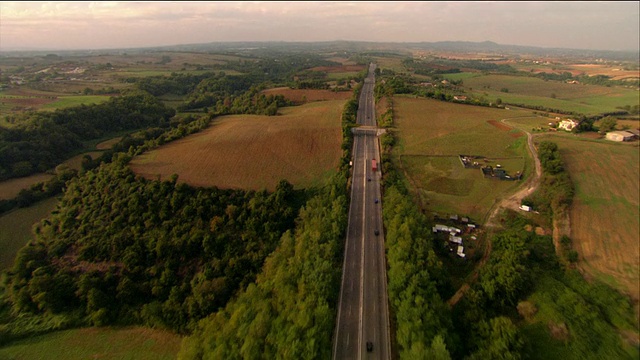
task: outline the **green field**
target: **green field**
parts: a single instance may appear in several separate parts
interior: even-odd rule
[[[131,162],[131,168],[137,173],[151,179],[167,179],[174,173],[179,175],[178,182],[184,182],[196,186],[216,186],[221,188],[264,189],[273,190],[279,181],[285,179],[298,188],[320,185],[338,165],[341,154],[341,115],[345,100],[331,100],[314,102],[299,106],[280,109],[280,116],[240,115],[224,116],[216,119],[209,128],[136,157]]]
[[[567,169],[576,189],[570,215],[572,245],[580,255],[581,266],[592,275],[613,286],[632,295],[636,299],[640,299],[640,260],[637,252],[640,247],[640,164],[640,149],[636,143],[615,143],[605,140],[590,140],[568,136],[544,135],[536,141],[548,140],[557,142]]]
[[[48,104],[43,105],[41,108],[43,110],[51,110],[60,109],[84,105],[100,104],[108,101],[112,96],[98,95],[89,95],[83,96],[77,95],[79,96],[62,96],[58,97],[56,101]]]
[[[394,154],[400,161],[401,169],[407,176],[422,206],[440,213],[455,213],[472,217],[476,221],[482,221],[491,207],[497,199],[513,191],[520,185],[520,181],[503,181],[484,178],[480,169],[464,168],[456,155],[461,154],[487,157],[487,161],[480,164],[495,166],[499,164],[511,175],[521,170],[526,177],[531,169],[532,163],[526,150],[526,136],[521,132],[507,128],[499,128],[487,122],[510,117],[531,116],[529,111],[514,111],[454,104],[428,99],[417,99],[396,96],[394,101],[399,142]]]
[[[34,337],[14,342],[0,349],[0,359],[13,360],[83,360],[87,359],[140,360],[163,360],[176,359],[182,340],[181,336],[158,330],[138,327],[134,328],[91,328],[67,330]]]
[[[482,96],[489,100],[501,99],[503,103],[522,104],[532,106],[540,106],[592,115],[608,112],[618,111],[617,107],[638,104],[639,94],[637,90],[619,87],[612,87],[577,84],[571,84],[553,81],[545,81],[539,78],[520,76],[498,75],[485,75],[464,79],[463,85],[467,91],[478,97]]]
[[[442,78],[451,81],[463,80],[464,81],[471,78],[482,76],[480,73],[470,72],[460,72],[462,73],[445,74],[441,74]]]
[[[57,198],[51,198],[35,204],[29,207],[15,210],[0,216],[0,250],[0,271],[10,268],[19,249],[23,247],[33,236],[32,229],[34,224],[39,223],[41,219],[46,218],[55,207],[58,201]]]

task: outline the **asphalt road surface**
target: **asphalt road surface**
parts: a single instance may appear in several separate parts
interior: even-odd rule
[[[343,267],[343,275],[338,308],[338,313],[333,342],[333,356],[334,360],[351,359],[391,359],[386,271],[380,190],[379,144],[376,132],[373,89],[375,84],[374,75],[375,65],[371,64],[360,94],[357,123],[365,126],[355,131],[353,155],[351,201]],[[372,159],[377,161],[378,170],[374,171],[372,167]],[[373,346],[368,348],[367,342]]]

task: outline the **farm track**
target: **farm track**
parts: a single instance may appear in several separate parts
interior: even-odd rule
[[[534,162],[534,172],[530,178],[524,183],[522,188],[512,195],[494,203],[485,222],[484,227],[489,230],[488,235],[500,228],[500,224],[497,220],[498,216],[502,210],[507,209],[518,210],[522,200],[534,192],[539,186],[542,172],[541,166],[533,140],[533,135],[527,131],[521,130],[527,134],[528,147]],[[492,247],[491,241],[487,241],[485,250],[483,255],[470,276],[468,282],[467,280],[446,303],[452,308],[464,295],[470,287],[470,283],[476,280],[480,270],[484,265],[488,259],[491,253]],[[508,120],[517,118],[505,118],[499,121],[506,125]],[[561,235],[556,234],[556,229],[554,226],[554,245],[556,236],[559,239]],[[565,232],[570,230],[568,223],[563,229]]]

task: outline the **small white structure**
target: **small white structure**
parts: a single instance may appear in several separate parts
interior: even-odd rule
[[[577,126],[578,126],[579,122],[576,121],[571,119],[567,119],[565,120],[561,120],[558,124],[558,128],[561,129],[568,131],[573,131],[571,130]]]
[[[631,132],[627,131],[613,131],[611,132],[606,133],[606,139],[608,140],[621,142],[624,141],[629,141],[634,139],[636,135]]]
[[[449,240],[450,241],[457,244],[461,245],[463,240],[461,237],[453,236],[451,236]]]
[[[458,246],[457,251],[457,255],[462,258],[465,258],[466,255],[464,254],[464,250],[463,246]]]
[[[432,229],[434,233],[436,233],[440,231],[447,232],[449,232],[449,227],[445,225],[437,224],[432,228]]]
[[[531,207],[526,205],[521,205],[519,208],[520,210],[527,211],[527,212],[531,211]]]

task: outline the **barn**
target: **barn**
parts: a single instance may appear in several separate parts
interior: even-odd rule
[[[628,131],[611,131],[613,132],[608,132],[606,135],[606,139],[608,140],[621,142],[624,141],[630,141],[634,139],[636,135]]]

